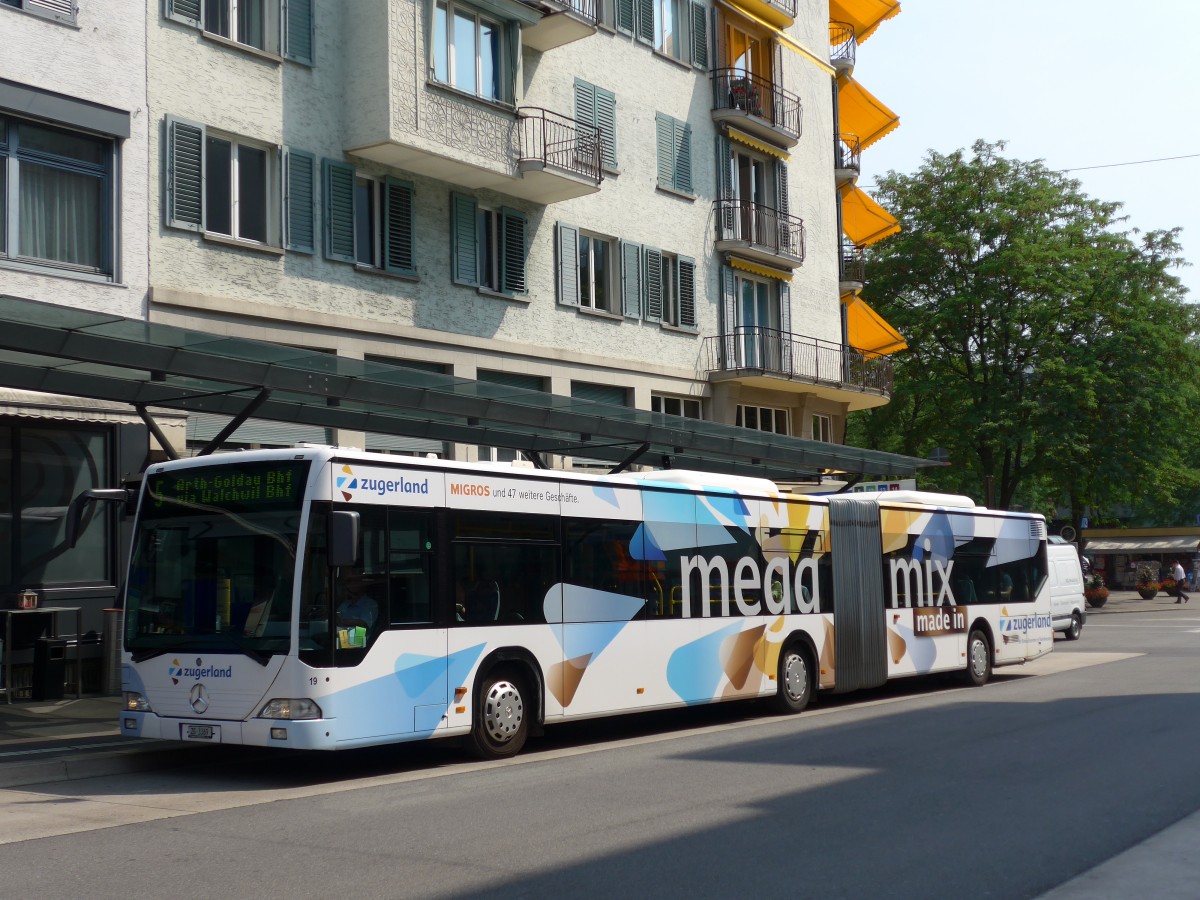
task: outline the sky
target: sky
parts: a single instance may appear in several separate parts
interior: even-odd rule
[[[931,149],[943,154],[969,147],[977,139],[1008,141],[1005,156],[1025,160],[1041,159],[1050,169],[1069,169],[1090,197],[1122,203],[1128,227],[1147,231],[1182,227],[1180,241],[1191,266],[1173,271],[1190,290],[1189,301],[1200,303],[1200,6],[1197,0],[901,0],[901,14],[887,21],[859,48],[853,77],[900,117],[900,127],[863,152],[860,185],[870,192],[875,177],[892,170],[908,174],[918,169]],[[1131,165],[1116,164],[1191,155],[1186,159]]]

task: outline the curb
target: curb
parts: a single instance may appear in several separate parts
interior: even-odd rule
[[[29,756],[44,752],[47,756],[41,759],[32,758],[27,761],[10,761],[0,764],[0,789],[19,787],[146,771],[185,764],[180,754],[190,755],[196,752],[171,745],[164,746],[155,742],[157,746],[134,745],[107,750],[97,750],[98,747],[113,747],[113,744],[60,746],[42,751],[29,751]]]

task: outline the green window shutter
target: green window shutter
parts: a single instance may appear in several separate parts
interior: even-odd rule
[[[501,264],[501,282],[504,292],[516,294],[527,293],[526,263],[527,257],[526,235],[527,227],[527,220],[524,214],[509,208],[502,208],[503,226],[503,246]]]
[[[205,214],[203,198],[203,182],[205,159],[205,126],[168,116],[166,121],[167,133],[167,207],[166,226],[203,232],[205,226]]]
[[[645,251],[645,268],[646,308],[645,319],[649,322],[662,322],[662,271],[663,259],[661,251],[655,248],[647,247]]]
[[[285,224],[286,230],[285,247],[289,250],[311,254],[315,252],[315,226],[314,222],[316,185],[315,180],[316,161],[313,154],[285,147],[284,156],[285,182]]]
[[[199,28],[202,27],[202,13],[201,8],[202,0],[165,0],[165,17]]]
[[[354,228],[355,171],[353,167],[328,159],[323,159],[324,213],[324,245],[325,257],[332,260],[355,263]]]
[[[283,0],[284,32],[284,49],[283,54],[286,58],[312,66],[314,59],[313,55],[314,35],[312,0]]]
[[[414,248],[415,224],[414,199],[414,190],[411,183],[388,177],[384,183],[384,267],[386,271],[415,275]]]
[[[675,119],[673,140],[675,189],[683,193],[692,194],[692,164],[691,157],[692,141],[691,126]]]
[[[653,45],[655,36],[654,29],[654,5],[653,0],[635,0],[636,8],[636,38],[641,41]]]
[[[673,144],[673,120],[669,117],[657,112],[655,121],[656,129],[657,175],[657,182],[660,187],[671,189],[674,187],[675,177]]]
[[[699,69],[708,69],[708,33],[707,29],[708,15],[707,5],[697,0],[691,0],[690,4],[691,20],[691,59],[693,66]]]
[[[696,309],[695,272],[696,268],[694,259],[680,256],[678,260],[678,279],[679,293],[680,327],[697,328]]]
[[[598,129],[603,140],[602,162],[605,167],[615,169],[617,165],[616,142],[616,116],[615,107],[616,103],[615,94],[598,87],[594,88],[595,96],[595,125]]]
[[[734,335],[737,324],[737,286],[733,268],[723,265],[721,269],[722,313],[722,334],[729,338]],[[725,346],[730,350],[734,347],[730,341],[726,341]]]
[[[452,281],[459,284],[478,285],[478,253],[477,204],[473,198],[453,192],[451,198],[452,275]]]
[[[778,159],[775,164],[775,174],[777,198],[777,210],[785,216],[790,215],[789,206],[790,206],[789,197],[788,168],[786,163]]]
[[[719,199],[732,199],[734,195],[731,168],[731,151],[729,140],[722,136],[718,136],[716,143],[716,170],[717,182],[716,186]]]
[[[575,117],[578,121],[587,125],[596,126],[595,93],[595,87],[589,83],[575,78],[574,85],[575,107]]]
[[[580,303],[578,268],[578,228],[560,222],[557,227],[557,294],[559,304],[578,307]]]
[[[641,263],[642,250],[641,245],[626,241],[620,241],[622,302],[624,315],[633,318],[640,318],[642,313],[641,288],[642,290]]]
[[[615,21],[617,30],[622,33],[629,35],[633,34],[635,19],[635,0],[615,0]],[[200,0],[194,0],[198,4]]]
[[[790,283],[780,281],[778,284],[781,320],[780,329],[785,336],[791,334]]]

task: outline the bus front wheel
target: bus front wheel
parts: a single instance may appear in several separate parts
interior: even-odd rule
[[[969,635],[967,645],[967,658],[966,679],[971,685],[980,686],[985,684],[990,678],[992,670],[992,663],[991,648],[987,638],[983,631],[978,629],[973,629]]]
[[[795,714],[803,711],[810,701],[812,690],[811,664],[805,651],[798,645],[792,645],[783,649],[779,658],[777,677],[777,692],[774,698],[774,704],[778,712]]]
[[[489,674],[481,679],[475,705],[475,714],[471,737],[472,747],[477,755],[485,759],[502,759],[514,756],[523,748],[529,733],[529,696],[522,679],[514,672],[501,670]]]

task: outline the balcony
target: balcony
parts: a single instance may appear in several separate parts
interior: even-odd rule
[[[541,203],[550,203],[594,193],[603,179],[602,162],[602,138],[597,128],[548,110],[537,108],[518,109],[518,170],[526,187],[525,198]]]
[[[767,80],[739,69],[726,68],[713,70],[711,77],[713,92],[712,119],[719,124],[731,125],[761,139],[783,148],[790,148],[797,143],[802,132],[803,112],[799,98]]]
[[[838,77],[852,74],[856,60],[857,38],[854,27],[847,23],[831,21],[829,25],[830,37],[830,61],[836,72]]]
[[[527,5],[542,12],[544,17],[535,24],[522,29],[521,39],[524,46],[539,52],[544,52],[584,38],[596,33],[599,16],[599,0],[523,0]]]
[[[835,140],[834,154],[835,162],[835,181],[838,186],[856,181],[861,171],[861,143],[857,135],[842,132]]]
[[[741,257],[775,267],[794,269],[803,263],[805,256],[805,228],[802,220],[763,205],[741,200],[719,200],[714,203],[716,219],[716,239],[714,247],[715,252],[731,252]]]
[[[749,15],[752,19],[757,18],[765,21],[775,28],[782,29],[788,28],[794,23],[796,16],[796,0],[730,0],[730,5],[739,11]]]
[[[841,247],[839,270],[839,293],[843,296],[861,291],[865,284],[865,250],[847,242],[843,241]]]
[[[766,327],[737,327],[732,334],[705,337],[704,356],[707,374],[712,381],[736,380],[744,385],[779,390],[781,380],[795,384],[803,392],[812,392],[824,397],[848,404],[851,410],[883,405],[890,398],[893,387],[893,364],[890,357],[867,354],[845,345]]]

